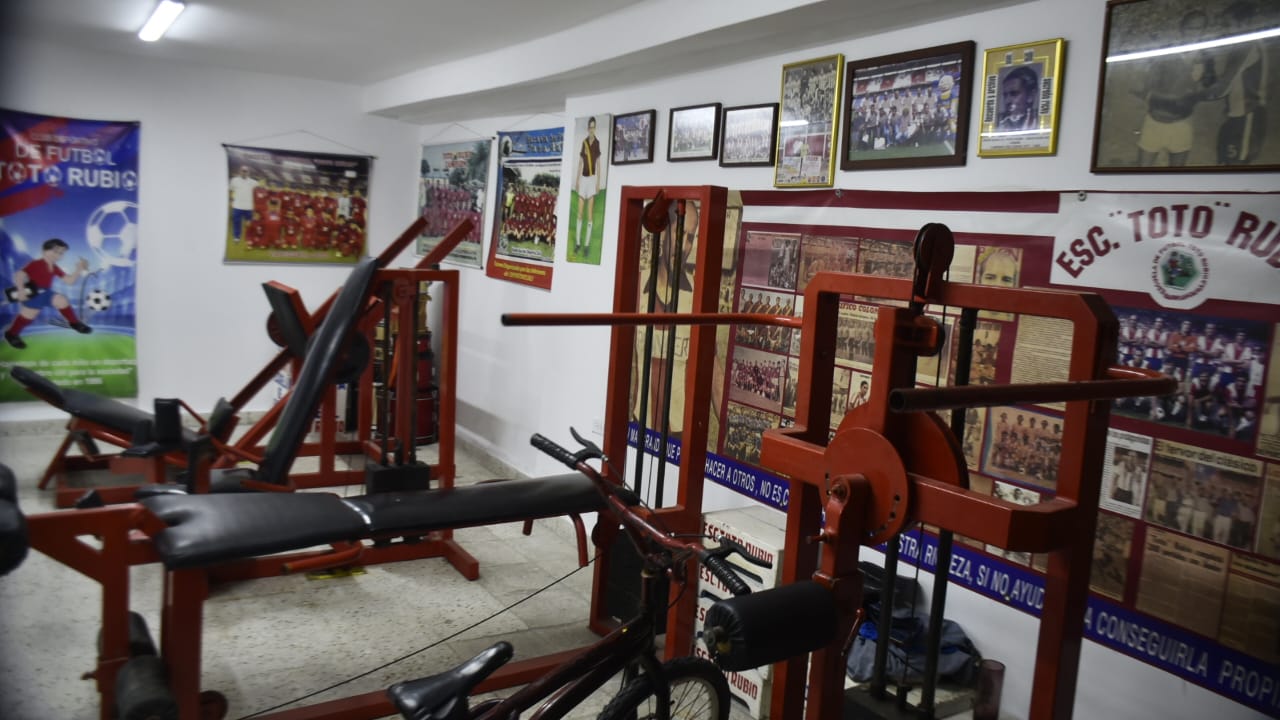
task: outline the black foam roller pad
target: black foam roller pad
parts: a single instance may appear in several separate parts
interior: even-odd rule
[[[0,464],[0,577],[7,574],[18,567],[28,554],[29,541],[26,520],[19,509],[16,500],[16,482],[12,471],[6,466]]]
[[[10,468],[4,465],[0,464],[0,501],[7,501],[16,504],[17,490],[16,478]]]
[[[704,640],[717,665],[726,671],[739,671],[759,667],[811,652],[830,644],[835,638],[837,627],[837,614],[834,597],[828,589],[813,581],[805,581],[763,591],[717,601],[707,612],[704,627]]]

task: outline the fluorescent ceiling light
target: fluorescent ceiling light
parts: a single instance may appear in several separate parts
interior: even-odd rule
[[[1110,56],[1105,59],[1107,63],[1122,62],[1163,56],[1173,54],[1197,51],[1247,42],[1262,40],[1280,35],[1280,28],[1272,28],[1240,35],[1230,36],[1217,39],[1169,47]]]
[[[785,127],[791,127],[804,126],[809,124],[807,120],[803,119],[796,119],[792,120],[785,120],[780,123],[780,126]]]
[[[186,4],[173,0],[161,0],[148,20],[138,33],[140,39],[147,42],[152,42],[161,38],[184,9]]]

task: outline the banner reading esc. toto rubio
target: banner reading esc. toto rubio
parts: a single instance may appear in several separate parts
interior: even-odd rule
[[[0,314],[5,337],[0,342],[0,401],[24,401],[32,399],[9,378],[8,368],[16,364],[32,368],[64,386],[83,387],[111,397],[136,397],[135,290],[137,252],[139,123],[99,121],[54,117],[0,109]]]
[[[1052,283],[1139,292],[1143,292],[1162,307],[1193,310],[1211,299],[1263,304],[1280,302],[1280,209],[1273,194],[1153,194],[1093,192],[1062,196],[1060,229],[1055,239]]]

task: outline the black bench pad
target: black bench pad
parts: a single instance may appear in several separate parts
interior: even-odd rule
[[[335,495],[324,493],[255,493],[245,494],[160,495],[144,499],[141,503],[170,526],[153,540],[166,568],[175,569],[205,566],[222,562],[359,538],[365,534],[364,518]]]
[[[327,493],[265,493],[193,495],[163,495],[146,498],[140,502],[170,526],[153,540],[164,564],[170,570],[199,567],[331,543],[397,533],[407,534],[597,511],[604,506],[591,480],[577,473],[527,480],[507,480],[440,490],[388,493],[343,498]]]
[[[48,378],[28,368],[14,365],[10,371],[10,375],[37,397],[75,417],[90,421],[119,433],[130,439],[141,423],[150,423],[155,420],[152,413],[115,399],[80,390],[62,387]],[[186,442],[194,442],[198,435],[190,429],[183,428],[183,437]]]

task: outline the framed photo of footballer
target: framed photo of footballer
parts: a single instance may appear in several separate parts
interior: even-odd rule
[[[981,123],[978,134],[978,156],[983,157],[1053,155],[1056,151],[1064,48],[1065,41],[1059,38],[1037,42],[989,49],[984,52],[982,79],[983,89]]]
[[[849,63],[844,125],[845,129],[841,168],[847,170],[965,165],[966,157],[973,65],[975,46],[972,40],[958,43],[867,59]]]
[[[782,72],[777,157],[774,187],[829,187],[833,185],[841,83],[844,72],[844,55],[838,54],[784,65]]]
[[[1265,99],[1280,92],[1280,77],[1272,70],[1280,55],[1280,3],[1257,0],[1109,0],[1107,8],[1091,168],[1093,172],[1205,172],[1273,171],[1280,168],[1280,113],[1266,111]]]
[[[613,116],[613,136],[611,164],[616,165],[647,163],[653,162],[656,121],[656,110],[648,110]]]
[[[670,111],[669,138],[667,157],[668,161],[716,160],[719,142],[721,103],[712,103],[703,105],[674,108]]]
[[[722,137],[719,164],[723,167],[773,166],[777,134],[778,102],[755,105],[724,108]]]

